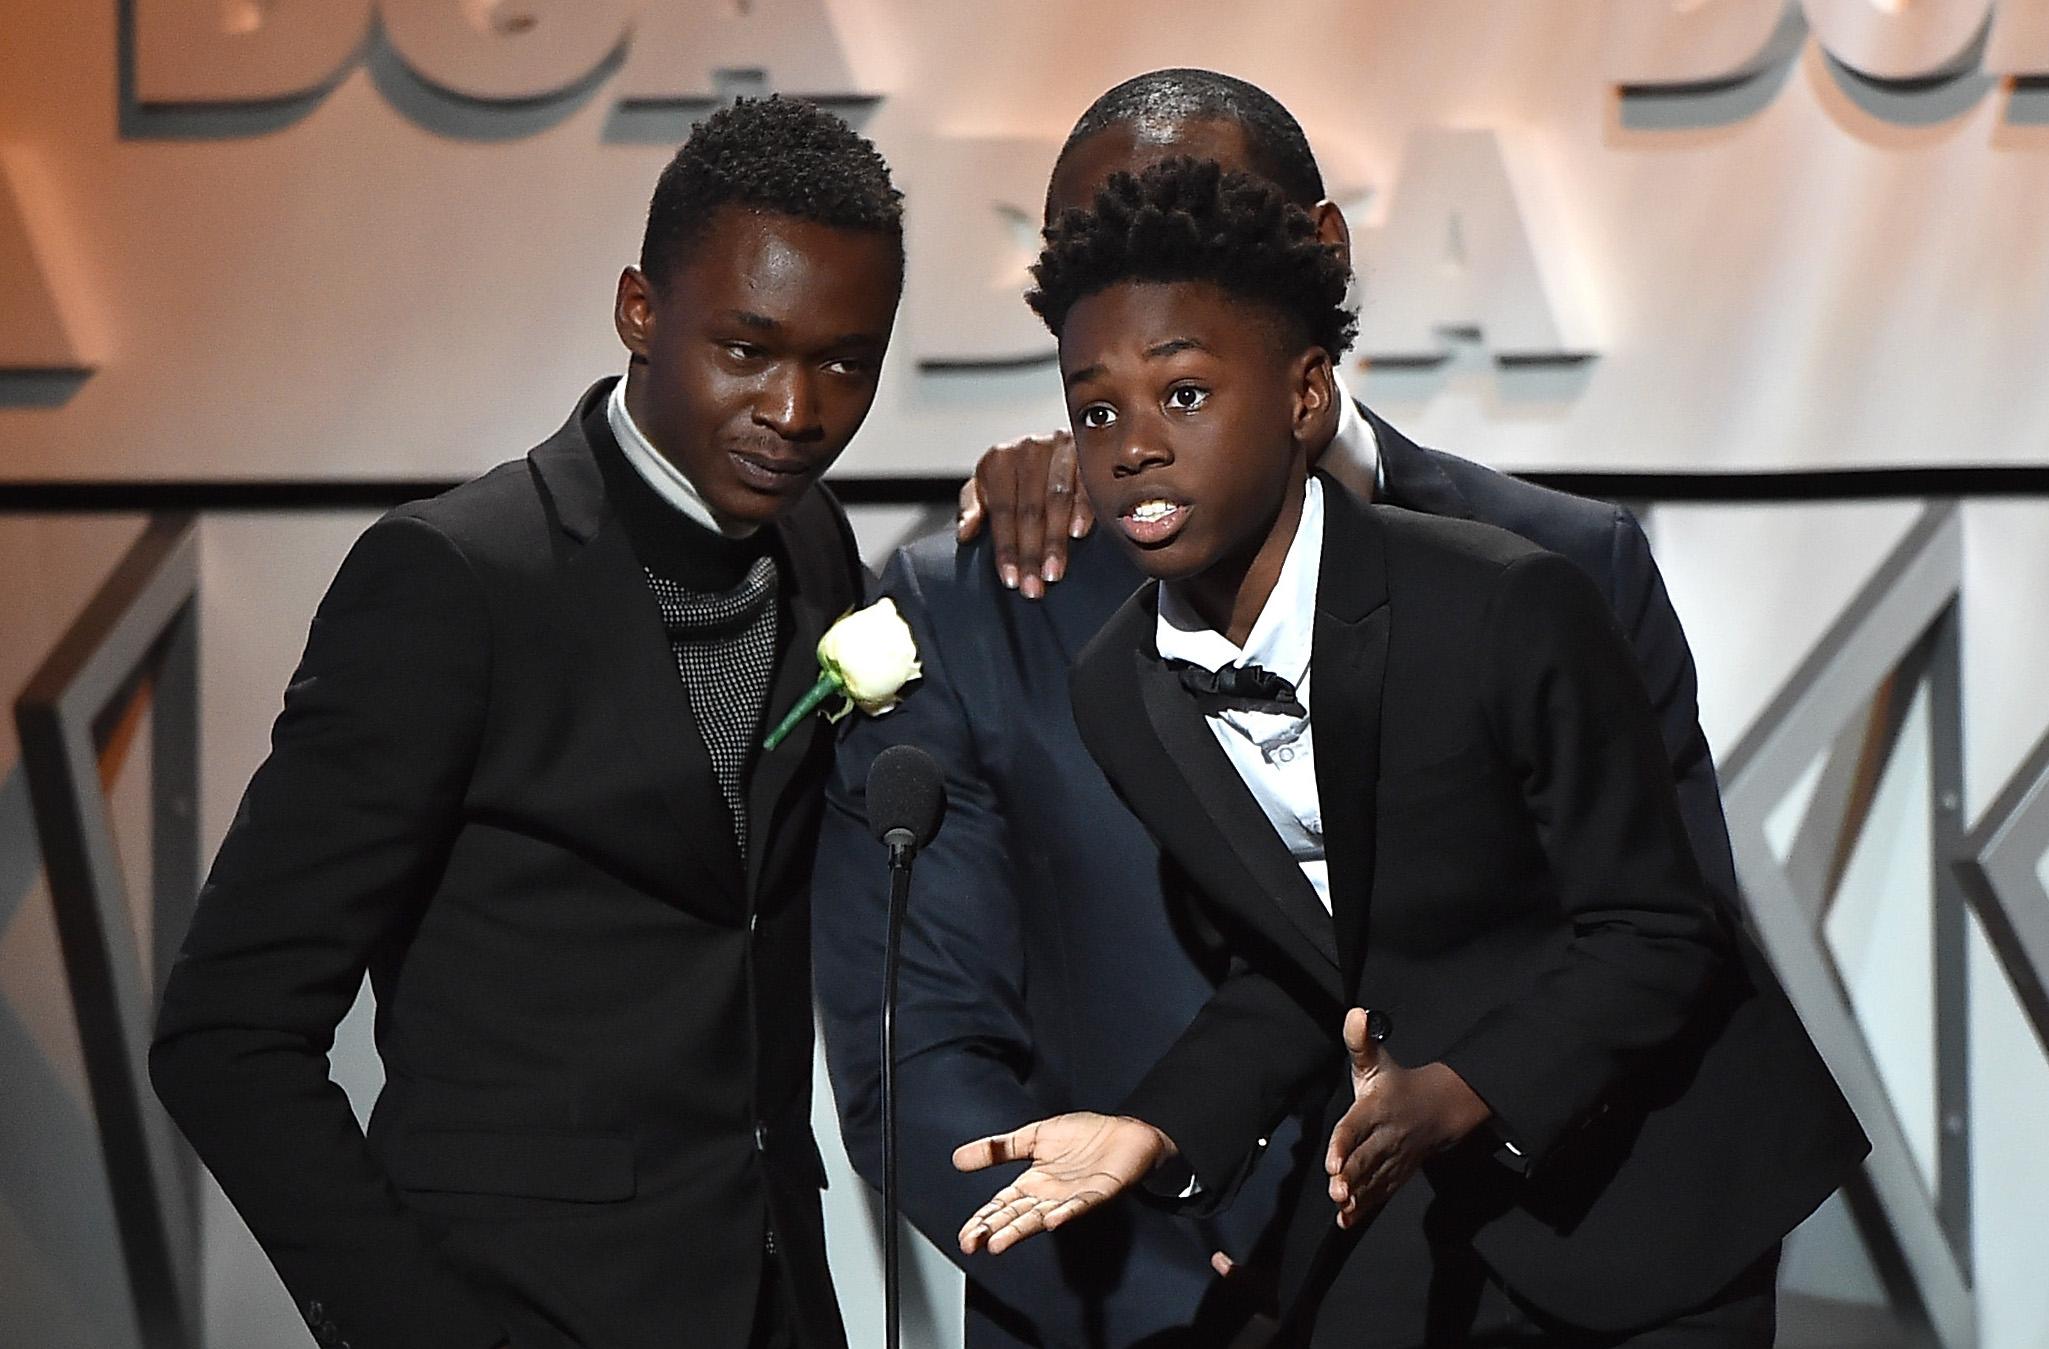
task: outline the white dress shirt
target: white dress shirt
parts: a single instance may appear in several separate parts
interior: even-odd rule
[[[721,521],[683,471],[652,445],[634,421],[625,403],[626,380],[622,377],[615,385],[607,401],[607,419],[626,460],[659,496],[695,523],[727,538],[743,538],[753,534],[759,525]]]
[[[1321,483],[1312,477],[1307,484],[1300,521],[1276,582],[1241,648],[1206,625],[1170,583],[1161,585],[1155,638],[1161,658],[1184,660],[1213,671],[1229,666],[1255,664],[1293,683],[1304,714],[1227,709],[1205,716],[1211,730],[1328,912],[1332,905],[1314,766],[1310,667],[1316,591],[1324,529]]]
[[[1340,406],[1340,423],[1331,443],[1315,464],[1316,468],[1326,471],[1362,501],[1370,501],[1382,496],[1385,486],[1384,471],[1373,426],[1361,415],[1357,403],[1334,373],[1333,383]]]

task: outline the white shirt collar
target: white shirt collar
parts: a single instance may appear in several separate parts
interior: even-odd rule
[[[1155,641],[1161,658],[1185,660],[1212,671],[1230,665],[1257,664],[1294,684],[1305,701],[1314,625],[1313,617],[1324,530],[1320,483],[1312,476],[1307,483],[1300,519],[1275,584],[1241,648],[1208,626],[1170,583],[1160,586]]]
[[[1361,415],[1356,401],[1334,372],[1333,381],[1340,404],[1340,422],[1332,441],[1314,467],[1327,471],[1363,502],[1382,498],[1385,489],[1384,470],[1373,426]]]
[[[622,377],[614,386],[607,401],[607,420],[627,461],[644,481],[665,501],[699,526],[728,538],[745,538],[754,533],[759,525],[721,522],[684,472],[651,444],[635,423],[625,403],[626,379]]]

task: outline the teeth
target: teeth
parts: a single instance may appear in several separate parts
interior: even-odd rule
[[[1160,500],[1154,500],[1141,503],[1132,509],[1130,514],[1133,519],[1143,523],[1153,523],[1168,517],[1178,508],[1174,503]]]

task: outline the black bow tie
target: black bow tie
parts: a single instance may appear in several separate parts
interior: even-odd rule
[[[1256,665],[1228,666],[1214,672],[1187,661],[1169,658],[1166,662],[1206,715],[1231,710],[1281,713],[1298,717],[1307,715],[1291,682],[1272,672]]]

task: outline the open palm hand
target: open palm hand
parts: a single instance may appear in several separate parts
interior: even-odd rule
[[[1076,1111],[1036,1122],[1009,1133],[987,1137],[962,1145],[953,1155],[954,1166],[961,1171],[975,1171],[1006,1162],[1029,1161],[1031,1167],[982,1206],[961,1229],[958,1242],[964,1255],[985,1248],[997,1255],[1028,1237],[1055,1228],[1104,1203],[1144,1177],[1176,1149],[1164,1133],[1139,1119]]]

